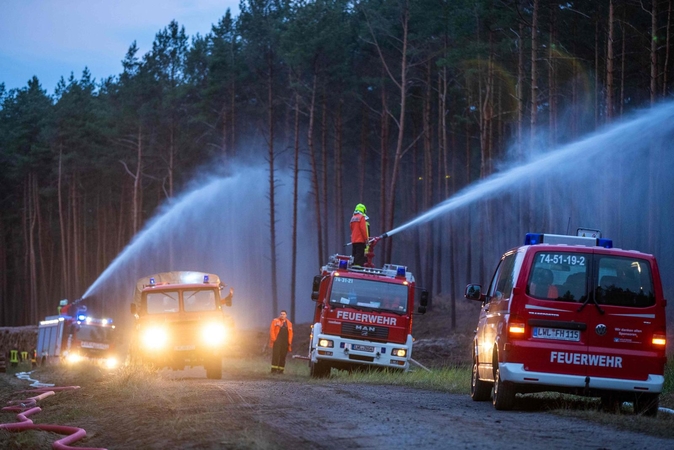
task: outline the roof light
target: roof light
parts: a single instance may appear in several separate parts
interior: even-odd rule
[[[583,236],[561,235],[554,234],[532,233],[527,233],[525,237],[525,241],[524,245],[534,245],[543,243],[553,245],[563,244],[566,245],[579,245],[592,247],[597,246],[607,248],[612,248],[613,246],[612,239]]]
[[[87,316],[83,314],[81,314],[77,316],[77,320],[79,321],[83,321],[88,318],[87,317]]]
[[[405,277],[406,275],[406,268],[403,266],[399,266],[397,269],[396,273],[396,277]]]
[[[348,261],[344,259],[340,259],[339,262],[339,269],[342,270],[346,270],[348,267]]]
[[[535,233],[527,233],[525,237],[525,244],[523,245],[535,245],[541,243],[543,240],[543,234]]]
[[[209,277],[208,275],[204,275],[203,278],[203,283],[209,283]]]
[[[612,243],[612,239],[600,238],[598,238],[597,241],[597,245],[608,249],[613,247]]]
[[[150,281],[150,285],[153,286],[155,286],[156,282],[155,283],[155,278],[153,277],[151,277],[149,281]]]

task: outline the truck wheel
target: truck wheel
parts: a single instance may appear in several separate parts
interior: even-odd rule
[[[215,360],[206,365],[206,371],[208,379],[222,379],[222,359],[215,359]]]
[[[514,407],[515,395],[514,384],[503,382],[500,375],[500,369],[497,367],[495,375],[493,401],[493,405],[496,410],[510,410]]]
[[[330,366],[323,362],[319,362],[313,363],[315,362],[310,362],[310,376],[313,378],[324,378],[329,376],[331,370]]]
[[[479,376],[478,371],[477,361],[474,361],[472,370],[471,383],[471,389],[470,394],[473,401],[488,401],[491,395],[492,383],[485,382],[480,380]]]
[[[656,417],[659,407],[659,394],[649,394],[643,393],[636,396],[634,403],[634,410],[635,414],[637,414],[652,417]]]

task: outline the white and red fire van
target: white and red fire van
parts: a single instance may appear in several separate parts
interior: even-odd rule
[[[503,254],[486,293],[479,285],[471,284],[466,287],[465,298],[482,302],[473,348],[471,395],[474,401],[486,401],[492,396],[494,407],[500,410],[513,409],[516,393],[552,391],[599,397],[605,410],[615,410],[623,402],[633,402],[635,414],[656,415],[664,380],[666,336],[665,301],[657,264],[653,255],[614,248],[610,239],[601,239],[599,232],[588,238],[586,230],[579,230],[579,236],[527,233],[524,245]]]

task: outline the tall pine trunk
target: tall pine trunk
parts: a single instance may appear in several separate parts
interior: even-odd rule
[[[273,79],[274,75],[272,55],[270,54],[268,57],[268,124],[269,129],[268,146],[269,182],[269,196],[270,238],[271,284],[272,294],[272,310],[275,318],[279,314],[278,307],[277,272],[276,245],[276,235],[275,190],[275,160],[274,141],[275,137],[274,120],[274,98]]]
[[[322,218],[320,200],[320,190],[318,178],[318,169],[316,161],[315,149],[313,137],[315,113],[315,102],[317,78],[314,74],[311,95],[311,99],[309,113],[309,124],[307,132],[307,142],[311,166],[312,176],[312,186],[314,193],[314,206],[316,217],[316,225],[318,257],[318,262],[317,267],[321,267],[325,262],[324,258],[322,236]]]

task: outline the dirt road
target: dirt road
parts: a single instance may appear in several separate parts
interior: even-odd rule
[[[409,448],[420,449],[528,449],[533,447],[545,449],[637,449],[674,448],[674,440],[625,431],[584,420],[561,417],[523,402],[516,411],[496,412],[489,402],[474,403],[469,396],[408,387],[347,382],[336,380],[314,380],[296,372],[275,377],[261,370],[225,372],[222,380],[206,380],[204,369],[197,368],[183,371],[138,372],[131,370],[108,375],[102,374],[91,378],[59,369],[57,385],[82,384],[81,389],[59,393],[40,402],[43,411],[31,418],[38,423],[83,427],[87,432],[87,438],[75,446],[115,449],[217,448],[222,449],[341,449],[350,448],[387,449]],[[0,448],[50,448],[57,435],[45,432],[22,436],[0,432]],[[25,382],[3,374],[0,384],[7,400],[22,392]],[[3,421],[12,422],[11,416],[4,414]],[[52,378],[53,372],[46,372],[41,376]]]
[[[127,441],[122,434],[104,444],[110,448],[165,448],[179,442],[181,448],[294,448],[338,449],[351,448],[423,448],[428,449],[451,448],[480,448],[519,449],[536,447],[547,449],[635,449],[672,448],[674,441],[621,431],[580,420],[564,418],[545,412],[498,412],[488,403],[475,403],[466,395],[456,395],[396,386],[377,386],[361,384],[338,384],[280,377],[273,379],[238,379],[206,380],[196,377],[181,380],[181,385],[190,384],[199,395],[186,402],[182,415],[211,407],[222,420],[217,432],[201,430],[198,424],[193,424],[193,440],[183,433],[173,441],[171,437],[140,439],[141,430],[129,434]],[[171,421],[171,410],[162,416]],[[96,439],[86,444],[102,444]]]

